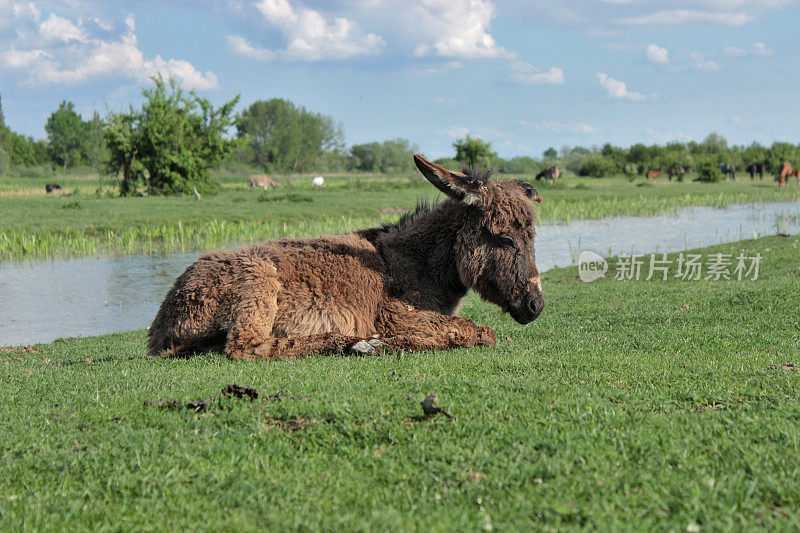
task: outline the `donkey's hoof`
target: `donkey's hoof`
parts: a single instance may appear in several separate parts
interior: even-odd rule
[[[372,339],[368,341],[368,344],[372,346],[378,354],[389,354],[393,352],[393,348],[389,345],[377,339]]]
[[[348,353],[354,355],[372,355],[376,354],[376,349],[371,344],[363,340],[358,342],[353,345],[348,349]]]

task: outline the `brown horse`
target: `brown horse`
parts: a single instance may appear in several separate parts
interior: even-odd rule
[[[647,181],[648,181],[652,178],[654,182],[662,171],[660,168],[658,169],[651,169],[647,171],[646,176]]]
[[[800,183],[800,174],[798,174],[797,170],[793,170],[789,162],[784,162],[780,165],[778,173],[779,189],[785,187],[788,183],[789,178],[793,175],[798,175],[798,183]]]
[[[270,187],[277,188],[278,186],[276,182],[272,178],[267,175],[262,174],[262,175],[249,175],[248,185],[251,190],[254,187],[262,187],[265,191]]]
[[[553,184],[557,183],[558,179],[560,175],[560,168],[556,165],[545,168],[536,175],[535,178],[537,181],[543,178],[548,180]]]
[[[317,353],[371,353],[396,349],[419,350],[496,344],[493,330],[456,315],[469,288],[476,290],[481,297],[501,307],[522,325],[531,322],[543,311],[544,299],[534,255],[534,203],[543,199],[529,183],[519,180],[491,180],[491,172],[475,168],[453,173],[415,154],[414,161],[424,177],[449,198],[433,206],[421,205],[394,224],[344,234],[305,239],[282,239],[235,250],[204,255],[174,282],[149,331],[149,353],[164,356],[186,355],[224,345],[224,353],[235,359],[282,359]]]

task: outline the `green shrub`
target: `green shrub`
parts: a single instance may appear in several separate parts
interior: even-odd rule
[[[10,157],[7,152],[0,147],[0,176],[4,175],[8,170],[10,166]]]
[[[697,165],[698,181],[704,182],[715,183],[723,180],[723,175],[715,163],[711,161],[703,161]]]

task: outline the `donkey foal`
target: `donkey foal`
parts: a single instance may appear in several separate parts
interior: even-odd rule
[[[490,171],[475,168],[453,173],[415,154],[414,161],[426,179],[449,197],[439,205],[421,204],[394,224],[343,234],[307,239],[282,239],[235,250],[204,255],[178,278],[166,297],[150,329],[149,350],[152,355],[181,356],[223,345],[224,353],[234,359],[282,359],[317,353],[371,353],[395,348],[410,350],[436,349],[496,344],[492,329],[455,315],[469,288],[477,291],[483,298],[498,305],[522,325],[533,321],[542,311],[544,302],[534,254],[534,203],[543,201],[533,186],[521,180],[493,181]]]

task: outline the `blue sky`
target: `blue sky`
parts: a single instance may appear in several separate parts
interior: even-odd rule
[[[490,141],[501,156],[540,155],[548,146],[646,143],[703,139],[711,131],[720,132],[735,144],[800,140],[800,2],[792,0],[560,0],[307,0],[162,1],[0,0],[0,93],[8,126],[39,139],[44,137],[43,123],[62,99],[72,100],[84,116],[140,104],[140,90],[156,72],[171,76],[218,104],[240,93],[240,109],[258,99],[282,97],[341,121],[349,144],[401,137],[412,140],[430,157],[452,156],[452,142],[468,133]]]

